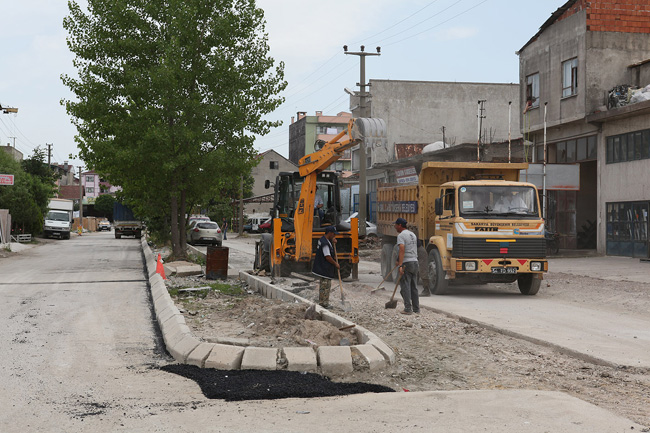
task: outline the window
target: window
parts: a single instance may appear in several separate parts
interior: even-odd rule
[[[607,156],[606,160],[607,164],[646,159],[650,159],[650,129],[637,131],[606,137],[606,146]],[[593,144],[595,154],[595,141]],[[591,151],[590,145],[587,151]]]
[[[562,97],[567,97],[578,94],[577,93],[578,73],[577,75],[578,62],[577,57],[573,59],[569,60],[562,63]]]
[[[647,258],[649,250],[648,240],[649,222],[648,214],[650,202],[619,202],[617,203],[607,203],[606,249],[608,255],[616,255],[634,257]]]
[[[270,163],[269,168],[273,170],[274,169],[279,169],[279,162],[277,161],[270,161]]]
[[[86,187],[85,190],[86,190],[86,194],[94,194],[94,187]]]
[[[445,196],[444,194],[443,200],[444,199],[443,209],[452,211],[453,214],[454,212],[455,194],[455,190],[453,189],[448,189],[444,191]]]
[[[527,77],[526,94],[526,101],[530,101],[530,108],[535,108],[539,107],[539,73],[537,73]]]
[[[86,176],[86,183],[94,183],[94,178],[95,180],[94,176]]]

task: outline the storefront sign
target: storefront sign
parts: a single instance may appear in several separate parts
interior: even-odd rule
[[[4,174],[0,174],[0,185],[14,185],[14,175]]]

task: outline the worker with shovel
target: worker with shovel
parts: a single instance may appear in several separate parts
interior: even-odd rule
[[[331,286],[331,280],[337,278],[337,269],[339,269],[339,265],[336,260],[336,256],[333,243],[336,243],[335,234],[336,236],[336,230],[334,226],[329,226],[325,228],[325,234],[319,239],[313,264],[312,273],[319,277],[320,281],[319,290],[319,305],[325,308],[329,308],[329,301]]]
[[[417,286],[418,272],[419,269],[417,257],[417,238],[415,234],[406,228],[407,224],[406,220],[402,218],[398,218],[395,223],[395,228],[398,233],[397,240],[397,244],[399,248],[399,253],[396,264],[399,268],[400,276],[401,274],[400,284],[401,288],[400,293],[403,299],[404,305],[404,309],[401,313],[407,315],[420,312],[419,303],[419,298]]]

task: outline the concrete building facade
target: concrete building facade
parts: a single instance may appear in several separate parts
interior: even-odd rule
[[[267,180],[274,183],[279,172],[293,172],[298,170],[297,165],[293,163],[278,153],[274,150],[268,150],[258,155],[260,161],[258,165],[252,169],[251,174],[254,180],[253,191],[253,197],[259,197],[274,193],[272,189],[265,189],[265,183]],[[264,214],[269,215],[272,204],[272,200],[261,199],[249,202],[244,205],[244,211],[245,215]]]
[[[304,112],[298,112],[296,118],[292,117],[289,129],[289,160],[297,165],[302,157],[315,151],[315,144],[317,140],[329,141],[339,133],[345,130],[353,114],[346,112],[341,112],[335,115],[325,115],[320,111],[316,111],[315,116],[309,116]],[[350,170],[351,164],[351,153],[348,149],[341,158],[330,167],[330,169],[339,171]]]
[[[617,88],[650,84],[648,70],[639,66],[650,57],[650,0],[570,0],[557,10],[519,51],[520,65],[520,106],[522,134],[533,147],[534,161],[558,164],[578,164],[580,169],[580,191],[547,191],[547,225],[561,233],[561,246],[565,248],[597,248],[600,253],[648,257],[647,216],[644,229],[634,230],[633,225],[643,226],[642,221],[634,221],[634,215],[646,215],[650,192],[647,187],[650,174],[650,159],[632,157],[608,162],[607,155],[617,137],[617,146],[631,136],[635,147],[638,136],[642,156],[645,128],[650,128],[650,118],[644,109],[622,110],[611,104]],[[624,226],[628,231],[628,238],[645,238],[629,242],[617,235]],[[619,210],[619,204],[627,219],[613,218],[614,209]],[[546,132],[543,126],[546,112]]]

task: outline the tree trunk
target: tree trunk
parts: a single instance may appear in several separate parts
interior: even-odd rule
[[[180,193],[181,195],[179,214],[179,223],[181,230],[180,229],[181,235],[179,240],[180,242],[181,248],[183,252],[183,257],[186,257],[186,253],[187,249],[186,244],[185,228],[186,230],[187,221],[185,216],[187,212],[186,211],[187,206],[186,205],[186,190],[182,189]]]
[[[179,235],[178,212],[178,200],[176,195],[172,192],[171,201],[171,232],[172,254],[173,258],[177,258],[181,257],[183,251],[179,241]]]

